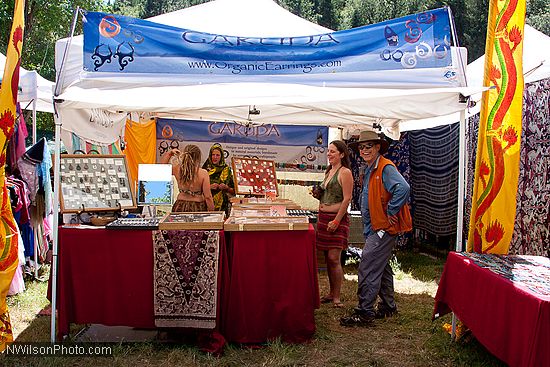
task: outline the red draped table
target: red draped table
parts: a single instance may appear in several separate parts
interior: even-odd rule
[[[315,247],[315,233],[311,224],[308,231],[299,231],[231,232],[228,247],[229,274],[230,278],[222,324],[222,332],[228,341],[243,343],[262,343],[278,337],[287,342],[300,343],[310,340],[315,331],[314,310],[319,307],[319,296]]]
[[[148,230],[118,230],[65,228],[59,227],[58,266],[58,295],[57,299],[58,319],[58,336],[68,335],[70,323],[87,324],[95,323],[111,326],[127,326],[139,328],[155,328],[153,292],[153,253],[152,232]],[[223,230],[220,234],[220,258],[218,278],[220,293],[225,287],[223,282],[228,278],[222,274],[228,269],[223,264],[225,260],[225,244]],[[220,311],[216,317],[219,325]],[[218,293],[219,305],[222,296]]]
[[[493,354],[511,366],[550,366],[550,259],[537,256],[516,256],[458,253],[451,252],[447,259],[439,285],[435,300],[434,317],[439,317],[452,311],[472,332],[480,342]]]
[[[221,231],[220,236],[220,250],[217,327],[228,341],[243,343],[261,343],[277,337],[289,342],[303,342],[309,340],[315,332],[314,310],[319,306],[319,300],[314,228],[304,231],[232,232],[227,243]],[[155,328],[153,292],[153,251],[152,234],[150,230],[118,230],[65,228],[59,227],[57,308],[58,312],[58,336],[68,335],[70,323]]]

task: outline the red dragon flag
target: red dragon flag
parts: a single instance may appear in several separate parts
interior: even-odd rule
[[[6,147],[14,132],[16,117],[16,107],[19,79],[19,71],[23,41],[24,19],[24,0],[16,0],[15,2],[13,22],[6,55],[6,63],[0,91],[0,352],[6,348],[6,343],[14,340],[6,300],[6,296],[12,279],[18,264],[18,249],[17,226],[12,213],[8,192],[5,181]]]
[[[484,85],[495,87],[483,93],[481,109],[471,214],[467,250],[481,253],[507,254],[513,233],[516,208],[517,182],[518,183],[522,118],[523,75],[522,62],[526,0],[490,0],[485,56]]]

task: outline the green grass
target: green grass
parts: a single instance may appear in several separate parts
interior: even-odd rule
[[[259,348],[249,348],[245,346],[230,344],[225,347],[223,356],[217,358],[201,352],[192,344],[130,343],[115,345],[113,357],[105,358],[60,357],[20,358],[0,356],[0,366],[133,366],[272,366],[465,366],[504,366],[470,335],[458,342],[451,342],[449,335],[442,330],[443,323],[451,321],[449,315],[433,322],[431,318],[434,302],[432,294],[436,288],[445,260],[432,258],[418,253],[398,252],[394,264],[396,275],[396,299],[400,312],[398,316],[377,322],[373,328],[344,328],[339,325],[339,318],[350,312],[356,304],[356,265],[345,266],[346,279],[343,284],[342,299],[346,305],[346,309],[336,309],[329,304],[321,306],[315,313],[317,330],[314,339],[309,344],[293,345],[274,340]],[[47,303],[45,297],[47,285],[43,283],[29,283],[27,292],[7,300],[18,341],[50,341],[49,316],[34,317]],[[319,277],[321,295],[328,291],[327,273],[320,272]],[[73,336],[83,326],[73,325],[71,331]]]

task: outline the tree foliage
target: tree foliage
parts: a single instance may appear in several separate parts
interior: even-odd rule
[[[27,69],[36,71],[42,76],[50,80],[55,80],[54,52],[55,48],[55,43],[59,38],[68,37],[75,9],[79,7],[83,9],[94,10],[107,9],[103,0],[25,0],[25,25],[22,61],[22,66]],[[0,52],[5,54],[12,22],[15,0],[3,0],[0,6]],[[39,129],[53,130],[53,119],[51,114],[39,114],[37,125]],[[78,22],[77,35],[81,29],[80,22]]]

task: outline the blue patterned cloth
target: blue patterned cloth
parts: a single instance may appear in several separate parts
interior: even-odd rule
[[[418,230],[422,230],[437,236],[450,236],[456,234],[458,174],[459,124],[455,124],[410,132],[410,183],[414,194],[413,203],[414,212],[413,217],[413,227]]]

